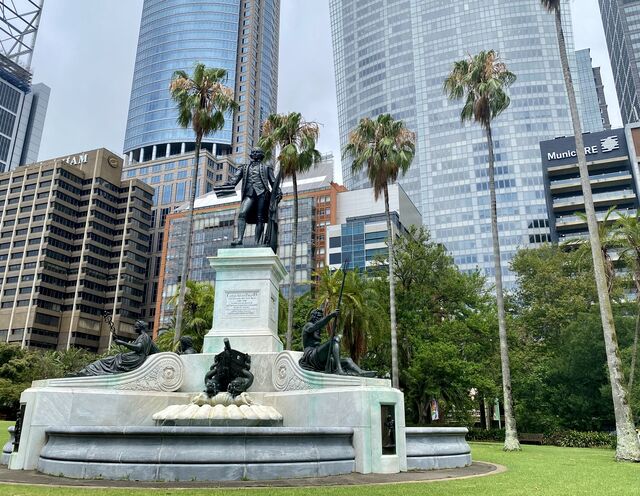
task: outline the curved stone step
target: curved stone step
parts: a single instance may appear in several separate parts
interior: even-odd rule
[[[184,367],[180,358],[177,354],[169,352],[163,352],[149,356],[145,362],[138,368],[130,372],[108,375],[84,377],[74,377],[34,381],[31,387],[57,387],[111,389],[124,390],[175,392],[180,388],[184,380]]]
[[[272,372],[272,381],[276,391],[285,391],[311,389],[318,389],[336,387],[391,387],[391,383],[389,379],[373,378],[368,378],[356,376],[329,374],[306,370],[301,367],[298,362],[302,356],[302,352],[283,351],[276,356]]]

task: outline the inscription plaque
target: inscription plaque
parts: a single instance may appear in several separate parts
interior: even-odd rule
[[[227,316],[240,317],[254,317],[258,315],[258,299],[259,291],[227,291],[225,295],[225,308]]]

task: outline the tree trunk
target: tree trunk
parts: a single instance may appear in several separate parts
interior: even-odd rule
[[[393,243],[394,241],[390,215],[388,189],[386,183],[383,192],[384,196],[387,227],[389,243],[388,244],[389,252],[388,256],[389,270],[390,311],[391,331],[391,348],[392,370],[392,386],[399,390],[399,378],[398,357],[397,334],[396,312],[395,291],[395,284],[393,268]]]
[[[286,349],[289,351],[292,347],[293,317],[294,310],[295,286],[295,280],[297,257],[297,245],[298,223],[298,200],[297,179],[295,171],[292,173],[293,191],[294,195],[293,214],[292,247],[291,261],[289,277],[288,313],[287,318]]]
[[[501,365],[505,422],[505,441],[503,449],[507,451],[516,451],[521,450],[517,434],[516,422],[513,410],[512,392],[508,348],[502,277],[501,258],[497,217],[497,204],[495,186],[495,162],[491,127],[490,122],[485,129],[487,138],[489,162],[489,184],[492,239],[495,276],[496,298],[498,314],[498,319]]]
[[[566,50],[566,45],[562,26],[561,9],[559,5],[555,12],[555,21],[561,61],[575,137],[576,150],[587,219],[591,249],[603,331],[616,423],[617,437],[616,460],[640,461],[640,443],[637,436],[629,403],[624,385],[624,377],[608,290],[605,268],[598,231],[598,225],[594,207],[584,146],[575,93]]]
[[[191,257],[191,251],[193,232],[193,217],[194,207],[197,191],[198,172],[201,143],[201,138],[197,138],[195,146],[195,154],[194,158],[195,162],[192,175],[192,185],[188,212],[187,217],[187,229],[186,246],[183,255],[180,284],[178,299],[176,306],[176,318],[173,345],[174,343],[174,348],[181,336],[183,316],[183,312],[186,290],[186,284],[189,272],[189,264]]]
[[[485,428],[486,424],[486,411],[484,397],[480,396],[479,399],[479,406],[480,422],[481,428]]]
[[[632,348],[631,355],[631,362],[629,375],[628,390],[630,395],[633,388],[638,349],[638,342],[640,330],[640,294],[639,296],[639,300],[637,303],[637,312],[635,324],[634,338]]]

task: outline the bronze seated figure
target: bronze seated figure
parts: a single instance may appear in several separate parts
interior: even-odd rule
[[[316,309],[311,313],[310,320],[302,329],[303,355],[298,364],[305,370],[343,375],[351,375],[365,377],[375,377],[375,372],[362,370],[351,358],[340,357],[340,337],[336,334],[323,344],[321,337],[321,331],[331,320],[339,316],[339,309],[324,317],[322,309]]]
[[[147,328],[144,321],[137,321],[135,325],[135,331],[139,334],[135,341],[131,342],[126,341],[119,338],[114,339],[114,343],[121,345],[131,350],[130,352],[120,353],[97,360],[82,369],[74,375],[77,376],[97,376],[129,372],[138,368],[144,363],[148,356],[159,351],[152,339],[147,333]]]

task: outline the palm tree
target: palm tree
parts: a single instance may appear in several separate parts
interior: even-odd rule
[[[343,157],[352,159],[352,172],[357,173],[364,169],[373,188],[376,201],[382,193],[384,198],[388,237],[388,259],[391,329],[392,386],[399,389],[399,379],[396,310],[393,253],[394,234],[392,230],[389,203],[388,184],[396,181],[401,172],[403,176],[410,166],[415,153],[415,133],[406,128],[404,122],[395,119],[389,114],[381,114],[374,120],[370,118],[363,118],[350,134],[348,143],[344,150]]]
[[[193,345],[196,350],[201,350],[203,345],[204,337],[210,329],[214,303],[214,286],[207,282],[197,282],[190,279],[187,283],[187,290],[185,296],[183,310],[183,320],[182,335],[190,336],[193,340]],[[165,331],[158,336],[156,343],[162,351],[173,351],[177,347],[174,341],[175,331],[175,315],[173,321]],[[180,295],[174,295],[169,301],[169,305],[173,306],[177,315],[177,301]]]
[[[637,310],[630,368],[628,384],[628,392],[632,391],[634,381],[637,358],[640,329],[640,219],[638,211],[635,215],[630,215],[620,214],[616,224],[616,231],[617,237],[622,241],[622,255],[629,254],[632,261],[633,269],[633,280],[636,292]]]
[[[494,50],[480,52],[475,56],[455,62],[452,71],[444,82],[444,90],[450,99],[458,100],[466,97],[461,113],[461,121],[475,121],[484,129],[488,148],[488,169],[493,253],[495,273],[495,282],[501,359],[505,424],[504,451],[515,451],[520,450],[513,407],[504,300],[496,203],[494,150],[491,121],[509,107],[510,99],[504,90],[516,80],[515,76],[500,59]]]
[[[612,258],[612,251],[620,244],[618,235],[614,231],[611,215],[616,212],[617,206],[611,206],[604,215],[603,219],[598,225],[598,237],[600,241],[601,252],[605,267],[605,273],[609,295],[611,295],[615,280],[615,271],[614,262]],[[589,239],[576,238],[578,239],[570,239],[563,244],[567,246],[577,245],[582,249],[590,251],[590,243]],[[585,222],[587,222],[586,214],[582,212],[577,212],[574,214]]]
[[[543,8],[554,14],[559,51],[568,98],[575,139],[576,150],[589,232],[595,279],[598,295],[613,402],[616,422],[617,438],[616,459],[640,461],[640,444],[635,429],[627,392],[623,383],[624,377],[610,299],[607,287],[606,273],[598,235],[598,223],[596,218],[587,165],[581,126],[573,83],[569,66],[565,39],[562,24],[562,0],[540,0]]]
[[[298,200],[297,175],[306,172],[315,164],[321,160],[321,153],[315,148],[319,135],[319,124],[305,121],[300,113],[293,112],[288,114],[271,114],[263,124],[262,135],[259,144],[264,150],[267,157],[272,156],[277,149],[277,158],[282,176],[292,178],[294,199],[293,200],[293,219],[292,248],[289,281],[286,345],[286,349],[291,349],[294,309],[294,295],[297,255],[298,213]]]
[[[174,72],[170,86],[171,97],[177,103],[178,115],[177,122],[182,127],[187,128],[191,126],[195,135],[195,147],[194,166],[192,174],[190,202],[187,219],[187,232],[186,245],[183,257],[175,326],[174,343],[179,340],[182,328],[183,310],[189,266],[193,231],[193,212],[197,189],[198,172],[201,144],[204,137],[223,128],[225,121],[225,113],[237,109],[238,105],[233,99],[233,90],[223,84],[227,77],[227,70],[219,68],[209,68],[201,63],[196,63],[192,76],[181,70]]]
[[[353,270],[346,273],[341,308],[340,318],[338,322],[339,328],[335,331],[342,336],[341,344],[357,365],[367,351],[369,337],[377,330],[379,307],[376,296],[377,292],[372,288],[367,279],[358,270]],[[343,276],[343,270],[332,271],[326,266],[322,271],[316,274],[315,293],[317,304],[324,309],[326,316],[337,308]]]

